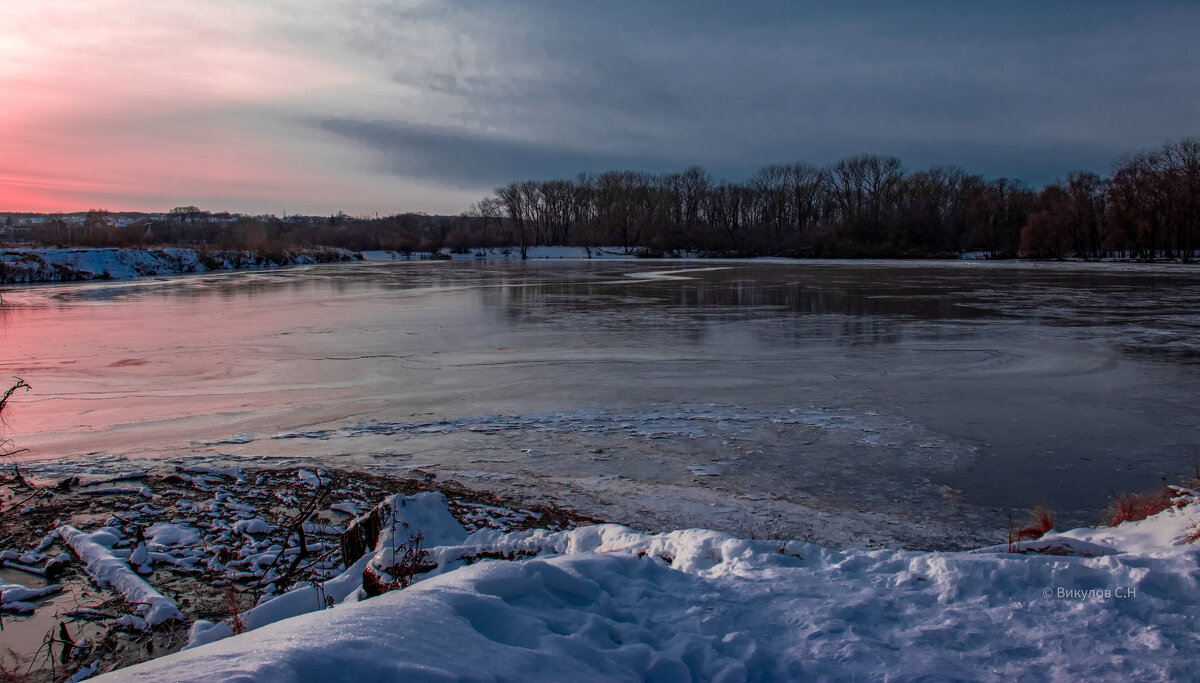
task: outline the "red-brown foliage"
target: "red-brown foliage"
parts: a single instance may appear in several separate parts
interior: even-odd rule
[[[237,593],[232,580],[227,583],[225,593],[226,605],[231,615],[232,633],[236,635],[243,633],[247,630],[245,624],[240,615],[237,597]]]
[[[1053,512],[1043,507],[1039,506],[1033,510],[1031,523],[1017,532],[1017,540],[1035,540],[1040,538],[1053,529],[1054,521],[1054,516]]]
[[[1108,526],[1115,526],[1128,521],[1141,521],[1172,506],[1171,500],[1173,495],[1169,488],[1165,487],[1152,493],[1146,494],[1118,494],[1115,501],[1109,508],[1105,522]]]

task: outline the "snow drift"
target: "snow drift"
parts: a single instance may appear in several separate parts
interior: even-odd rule
[[[1191,678],[1200,662],[1197,616],[1200,612],[1200,546],[1183,542],[1200,522],[1197,493],[1179,489],[1178,505],[1145,521],[1104,529],[1078,529],[1021,545],[1018,552],[836,551],[797,541],[746,540],[706,529],[647,534],[612,524],[555,532],[540,530],[506,533],[485,529],[464,536],[436,510],[437,496],[393,498],[385,528],[403,522],[444,544],[427,548],[433,570],[412,587],[371,598],[344,589],[385,551],[386,540],[334,582],[343,598],[333,607],[262,625],[254,630],[110,674],[109,680],[170,681],[252,680],[291,681],[707,680],[718,681],[836,679],[1106,679]],[[270,608],[291,592],[260,605],[281,617],[296,610]]]

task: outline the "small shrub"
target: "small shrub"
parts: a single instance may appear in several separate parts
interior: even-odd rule
[[[1040,538],[1053,529],[1054,523],[1054,516],[1053,512],[1044,507],[1038,506],[1033,510],[1030,524],[1017,532],[1017,540],[1035,540]]]
[[[1020,553],[1027,552],[1020,546],[1021,540],[1038,540],[1054,528],[1054,513],[1043,506],[1038,506],[1032,511],[1029,525],[1019,529],[1014,525],[1011,511],[1008,516],[1008,553]]]
[[[224,264],[220,261],[208,250],[197,250],[197,257],[200,264],[208,270],[213,271],[224,269]]]
[[[1128,521],[1141,521],[1172,506],[1171,500],[1173,496],[1169,488],[1164,487],[1155,492],[1147,494],[1117,494],[1116,499],[1109,508],[1105,520],[1106,525],[1115,526]]]
[[[236,589],[231,578],[226,585],[225,596],[226,606],[231,615],[232,634],[237,635],[244,633],[247,629],[244,621],[240,616]]]
[[[385,567],[377,568],[370,565],[364,570],[363,590],[370,597],[394,590],[398,590],[409,587],[413,582],[416,576],[437,569],[437,564],[428,564],[430,553],[422,547],[423,534],[418,532],[406,541],[395,544],[391,553],[393,565]],[[408,527],[408,523],[400,522],[404,527]]]
[[[396,564],[386,569],[396,581],[400,588],[407,588],[412,582],[415,576],[430,569],[426,563],[430,554],[422,548],[423,534],[419,532],[408,541],[400,544]]]

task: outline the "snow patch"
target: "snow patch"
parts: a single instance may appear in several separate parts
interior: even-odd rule
[[[130,569],[131,568],[110,549],[117,539],[112,531],[105,529],[89,534],[81,531],[70,525],[65,525],[58,528],[60,536],[71,548],[84,564],[87,572],[102,587],[111,586],[122,594],[129,603],[137,605],[137,611],[151,627],[172,619],[182,619],[183,616],[173,602],[154,589]]]

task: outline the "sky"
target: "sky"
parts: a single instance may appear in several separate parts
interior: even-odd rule
[[[953,163],[986,177],[1015,177],[1036,187],[1078,169],[1107,174],[1120,155],[1200,133],[1200,48],[1195,47],[1200,3],[1071,2],[1039,3],[706,1],[427,0],[4,0],[0,5],[0,211],[163,210],[186,205],[250,213],[386,215],[406,211],[455,214],[510,180],[574,177],[578,172],[629,169],[662,172],[703,164],[717,180],[741,181],[762,164],[803,160],[820,165],[863,152],[898,155],[910,169]]]

